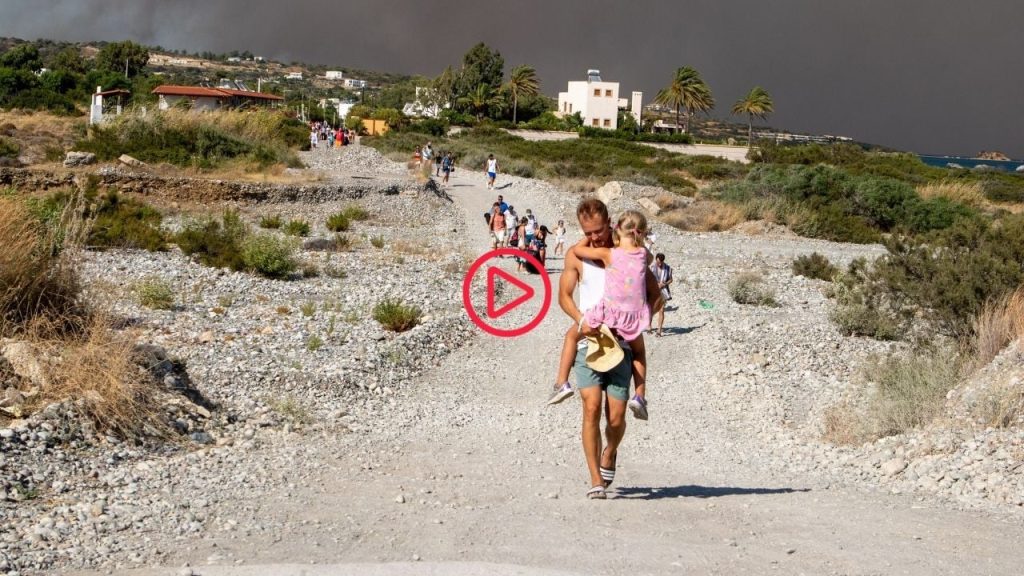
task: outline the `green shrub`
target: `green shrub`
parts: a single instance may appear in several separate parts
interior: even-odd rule
[[[139,282],[136,286],[136,291],[139,303],[143,306],[154,309],[164,310],[168,310],[173,308],[175,301],[175,296],[172,286],[166,281],[158,277],[149,277]]]
[[[300,310],[305,317],[311,317],[315,314],[316,308],[315,302],[306,302],[299,306]]]
[[[328,218],[326,224],[327,229],[334,232],[340,232],[347,231],[350,226],[350,220],[344,212],[339,213],[335,213]]]
[[[396,332],[403,332],[411,329],[419,324],[422,314],[419,308],[405,305],[399,301],[388,298],[376,304],[373,310],[373,318],[387,329]]]
[[[324,344],[323,339],[317,335],[312,335],[307,341],[307,350],[314,352],[320,349]]]
[[[369,212],[364,208],[358,205],[348,205],[341,213],[348,219],[352,221],[364,221],[370,218]]]
[[[1024,215],[1010,215],[993,224],[981,218],[962,219],[946,230],[910,237],[898,235],[885,241],[887,254],[877,259],[872,266],[856,262],[842,280],[844,304],[864,306],[874,310],[902,332],[917,324],[925,334],[945,336],[966,343],[973,335],[975,318],[986,302],[1008,295],[1024,281]]]
[[[89,213],[95,217],[88,241],[91,246],[142,249],[153,251],[162,251],[166,249],[166,239],[160,227],[162,216],[156,209],[137,200],[120,195],[113,190],[101,196]]]
[[[270,216],[263,216],[260,221],[259,224],[260,227],[266,229],[279,229],[282,225],[282,220],[280,215],[274,215]]]
[[[286,235],[304,237],[310,233],[310,226],[308,222],[300,219],[294,219],[289,221],[284,225],[283,230]]]
[[[16,158],[20,152],[20,145],[14,140],[0,135],[0,158],[5,157]]]
[[[742,304],[765,306],[778,306],[774,291],[766,285],[763,277],[755,272],[743,272],[734,277],[730,282],[728,288],[729,294],[735,302]]]
[[[281,279],[290,276],[298,267],[298,263],[295,257],[296,245],[291,241],[271,235],[258,234],[245,238],[242,244],[241,256],[245,267],[269,278]]]
[[[379,249],[384,247],[385,241],[382,236],[377,235],[370,238],[371,245],[374,247]]]
[[[793,274],[813,279],[831,281],[839,271],[826,257],[816,252],[809,255],[802,255],[793,260],[792,267]]]
[[[225,211],[220,221],[212,219],[192,222],[186,225],[184,229],[176,235],[175,242],[186,255],[195,256],[205,265],[218,268],[229,268],[233,270],[243,270],[246,266],[241,253],[241,244],[248,232],[238,213],[229,209]]]
[[[301,265],[301,273],[304,278],[314,278],[320,276],[320,269],[315,263],[311,262],[303,262]]]

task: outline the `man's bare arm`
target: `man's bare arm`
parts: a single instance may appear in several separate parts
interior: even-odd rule
[[[577,306],[573,298],[573,294],[580,279],[580,270],[581,262],[571,249],[566,254],[564,262],[564,268],[559,280],[559,304],[562,309],[574,322],[578,322],[582,315]]]

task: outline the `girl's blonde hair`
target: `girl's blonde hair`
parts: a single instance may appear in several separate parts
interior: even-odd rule
[[[640,246],[644,246],[644,239],[648,233],[648,229],[646,217],[641,212],[631,210],[623,213],[620,217],[615,227],[615,232],[617,236],[630,235],[635,245]]]

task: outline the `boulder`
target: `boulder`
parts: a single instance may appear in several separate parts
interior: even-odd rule
[[[45,362],[40,351],[27,342],[12,340],[0,341],[0,356],[6,359],[14,373],[20,377],[29,381],[34,385],[44,389],[49,383]]]
[[[653,200],[649,198],[638,198],[637,203],[646,211],[653,216],[657,216],[661,211],[660,206]]]
[[[94,164],[96,162],[96,158],[95,154],[88,152],[69,151],[66,154],[64,161],[64,167],[74,167]]]
[[[617,181],[610,181],[596,191],[596,197],[607,205],[611,203],[614,200],[623,196],[623,192],[621,183]]]
[[[145,163],[126,154],[122,154],[118,159],[119,162],[128,166],[137,167],[145,166]]]
[[[894,458],[887,461],[881,465],[881,471],[884,476],[893,476],[903,471],[908,466],[905,460],[901,458]]]
[[[1017,167],[1015,171],[1017,172],[1024,173],[1024,165],[1021,165]]]

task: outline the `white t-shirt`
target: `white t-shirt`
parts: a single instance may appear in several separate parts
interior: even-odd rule
[[[506,219],[506,224],[507,228],[511,230],[515,228],[517,224],[517,218],[513,215],[511,211],[506,210],[504,214]]]
[[[496,173],[497,171],[497,160],[495,159],[488,159],[487,164],[487,171],[490,173]]]
[[[536,219],[531,216],[527,218],[527,222],[525,228],[525,233],[528,235],[534,235],[536,228]]]

